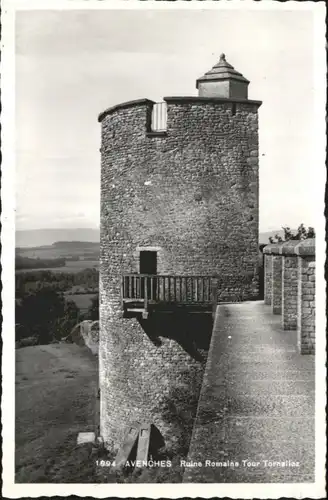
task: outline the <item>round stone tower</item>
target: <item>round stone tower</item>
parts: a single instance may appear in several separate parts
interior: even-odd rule
[[[160,105],[146,99],[119,104],[101,113],[99,117],[102,126],[101,165],[101,246],[100,269],[100,343],[99,348],[101,411],[100,431],[106,445],[117,447],[121,444],[127,426],[134,421],[155,423],[170,446],[174,446],[180,440],[178,416],[191,400],[197,400],[206,358],[205,331],[200,322],[201,315],[195,315],[185,302],[205,301],[207,279],[214,279],[216,300],[245,300],[257,297],[258,235],[258,111],[261,102],[247,99],[248,81],[229,64],[222,55],[218,64],[196,81],[200,96],[186,97],[166,97]],[[147,303],[154,308],[147,314]]]

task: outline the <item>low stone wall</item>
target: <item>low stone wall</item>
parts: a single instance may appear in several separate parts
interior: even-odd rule
[[[101,402],[101,435],[107,448],[116,452],[123,442],[126,429],[133,422],[152,422],[161,434],[167,451],[174,454],[182,454],[187,452],[189,445],[207,358],[213,323],[211,314],[189,314],[179,313],[173,314],[159,313],[150,316],[146,321],[141,318],[124,318],[118,314],[109,318],[106,329],[101,330],[99,351]]]
[[[282,310],[282,283],[283,285],[282,278],[282,260],[279,255],[272,255],[272,297],[271,302],[272,310],[273,314],[281,314]]]
[[[265,258],[264,256],[264,300],[265,304],[270,305],[271,305],[272,299],[272,258]]]
[[[315,350],[315,239],[308,239],[303,241],[293,240],[276,244],[270,244],[263,248],[265,275],[265,303],[271,306],[273,314],[281,314],[282,320],[282,329],[287,330],[297,330],[298,346],[301,354],[314,354]]]
[[[67,340],[82,346],[84,345],[89,348],[94,355],[98,355],[99,345],[99,321],[85,320],[76,325],[72,330],[66,339]]]
[[[310,354],[315,352],[315,262],[310,255],[305,257],[298,257],[298,274],[299,284],[297,302],[298,300],[297,317],[297,339],[299,348],[302,354]]]

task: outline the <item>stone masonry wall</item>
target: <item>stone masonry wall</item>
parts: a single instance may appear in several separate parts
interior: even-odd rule
[[[167,135],[146,134],[146,126],[152,108],[148,102],[119,110],[104,117],[102,123],[102,173],[101,188],[102,248],[103,254],[108,253],[108,244],[120,254],[120,272],[138,272],[138,253],[134,249],[149,246],[158,248],[158,273],[171,274],[240,275],[244,273],[257,274],[258,230],[258,131],[257,104],[237,103],[235,116],[232,112],[231,103],[196,100],[190,102],[168,101]],[[114,267],[110,263],[110,273]]]
[[[296,330],[297,326],[297,304],[298,282],[297,283],[298,275],[298,264],[296,255],[290,256],[287,255],[282,258],[282,325],[285,330]]]
[[[264,255],[264,300],[265,304],[270,305],[271,305],[272,299],[272,255]]]
[[[298,325],[297,329],[298,335],[298,344],[301,354],[314,354],[315,350],[315,262],[313,257],[305,257],[307,258],[298,257],[299,288],[298,289]]]
[[[216,287],[216,303],[225,302],[241,302],[257,296],[254,291],[259,287],[258,277],[253,275],[254,274],[250,272],[244,276],[231,274],[220,275],[215,279]],[[214,286],[214,279],[213,282],[213,287]]]
[[[125,426],[135,419],[152,419],[168,440],[172,434],[172,416],[177,410],[170,407],[169,401],[174,401],[174,395],[183,392],[187,401],[197,396],[201,384],[204,362],[200,355],[203,328],[199,328],[192,340],[180,325],[187,323],[174,318],[173,325],[160,321],[160,325],[122,317],[121,292],[121,273],[139,273],[139,250],[155,247],[158,255],[157,274],[207,275],[234,276],[232,295],[243,294],[244,299],[257,297],[258,233],[258,131],[257,104],[238,101],[234,115],[230,101],[216,100],[168,98],[167,134],[148,133],[152,103],[146,100],[116,108],[100,116],[102,124],[100,299],[101,330],[100,335],[101,432],[105,442],[119,445]],[[229,295],[229,280],[225,280],[224,289],[217,292]],[[166,404],[171,417],[166,418]],[[256,278],[245,281],[245,275]]]
[[[135,421],[154,423],[163,435],[167,448],[176,451],[181,451],[181,446],[188,446],[192,425],[206,361],[206,351],[199,350],[188,338],[188,326],[178,334],[176,330],[183,327],[167,323],[168,318],[151,316],[145,321],[134,318],[124,319],[115,313],[107,321],[100,345],[101,401],[101,434],[108,446],[116,449],[122,442],[126,426]],[[199,334],[204,333],[200,327]],[[183,413],[188,415],[183,419]]]
[[[282,258],[278,255],[273,255],[272,258],[272,301],[271,305],[273,314],[281,314],[282,300]]]
[[[302,354],[315,354],[315,239],[310,239],[300,240],[290,240],[283,243],[273,244],[265,246],[263,251],[265,256],[266,267],[271,258],[273,265],[273,269],[271,283],[271,293],[272,313],[282,314],[282,328],[285,330],[297,330],[297,342],[299,350]],[[265,283],[267,294],[270,289],[270,273],[267,273]],[[267,297],[267,305],[270,301],[270,297]]]

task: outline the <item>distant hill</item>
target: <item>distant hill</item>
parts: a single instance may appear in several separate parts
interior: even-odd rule
[[[99,243],[100,239],[100,230],[91,228],[75,228],[71,229],[47,229],[25,230],[16,230],[16,247],[36,247],[52,245],[57,242],[92,242]]]
[[[50,246],[63,249],[63,248],[72,249],[70,248],[79,249],[77,248],[86,249],[84,248],[93,249],[99,249],[100,242],[98,241],[94,242],[88,241],[56,241]]]
[[[73,246],[77,247],[80,243],[81,248],[86,246],[86,242],[99,244],[100,240],[100,230],[91,228],[75,228],[71,229],[48,229],[26,230],[20,230],[16,231],[16,247],[39,247],[52,245],[58,247],[68,247]],[[284,232],[280,229],[264,232],[259,233],[259,240],[260,244],[269,243],[269,237],[278,234],[282,236]],[[75,242],[74,246],[71,242]]]
[[[282,229],[273,230],[273,231],[263,232],[259,233],[259,244],[269,244],[269,237],[273,237],[277,234],[283,238],[284,232]]]

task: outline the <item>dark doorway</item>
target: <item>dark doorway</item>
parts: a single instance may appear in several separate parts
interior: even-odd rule
[[[140,251],[140,260],[139,264],[140,270],[140,274],[157,275],[157,251]],[[145,299],[145,288],[147,289],[147,293],[148,299],[151,298],[156,300],[156,292],[157,286],[156,279],[141,278],[141,297]]]
[[[149,274],[153,275],[157,274],[157,252],[155,251],[141,251],[140,254],[140,274]]]

